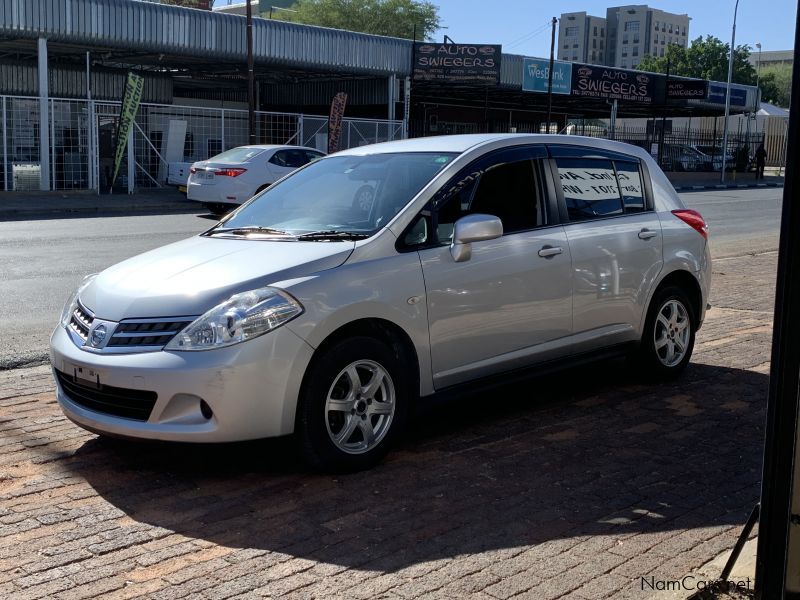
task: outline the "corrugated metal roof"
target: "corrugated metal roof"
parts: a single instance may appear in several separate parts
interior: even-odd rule
[[[245,61],[245,18],[241,16],[131,0],[0,0],[0,36],[32,38],[42,37],[59,42],[120,48],[160,53],[241,61]],[[412,41],[290,23],[254,18],[254,56],[257,63],[310,69],[379,75],[397,74],[402,77],[410,73]]]

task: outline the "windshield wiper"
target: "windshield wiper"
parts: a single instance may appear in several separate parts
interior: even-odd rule
[[[318,231],[306,233],[295,237],[299,240],[308,240],[312,241],[319,240],[323,241],[332,240],[361,240],[369,237],[369,235],[364,233],[345,231],[330,230],[328,231]]]
[[[245,226],[243,227],[218,228],[210,230],[206,235],[222,234],[241,235],[245,235],[253,233],[293,237],[288,232],[278,229],[268,227],[256,226]]]

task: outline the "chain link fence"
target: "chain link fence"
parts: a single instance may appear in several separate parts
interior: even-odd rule
[[[170,168],[209,158],[227,149],[247,144],[249,139],[248,114],[246,110],[146,104],[141,104],[114,183],[115,191],[164,186],[170,179]],[[113,174],[117,127],[120,109],[120,103],[80,100],[49,99],[48,106],[50,190],[109,190]],[[30,97],[0,96],[0,131],[2,135],[2,177],[0,191],[39,191],[41,173],[39,99]],[[287,113],[257,111],[256,116],[256,143],[304,145],[327,152],[328,121],[326,117]],[[339,145],[341,149],[402,138],[402,121],[345,118]]]

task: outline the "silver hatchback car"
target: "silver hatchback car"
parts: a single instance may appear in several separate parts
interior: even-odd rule
[[[201,235],[142,254],[87,278],[68,302],[50,341],[59,405],[70,419],[90,431],[114,436],[190,442],[223,442],[293,434],[310,463],[329,470],[359,470],[377,462],[401,431],[413,400],[504,373],[624,351],[653,376],[674,377],[686,366],[707,305],[711,268],[706,226],[699,213],[685,208],[662,172],[646,152],[630,145],[581,137],[489,134],[413,139],[351,149],[314,162],[279,181]]]

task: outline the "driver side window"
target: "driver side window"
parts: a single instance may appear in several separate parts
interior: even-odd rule
[[[466,177],[463,185],[456,184],[457,190],[437,209],[436,232],[439,243],[450,243],[455,222],[465,215],[477,213],[487,214],[499,217],[503,225],[504,235],[532,229],[545,225],[542,193],[537,161],[528,159],[493,164],[477,174],[473,173]]]

